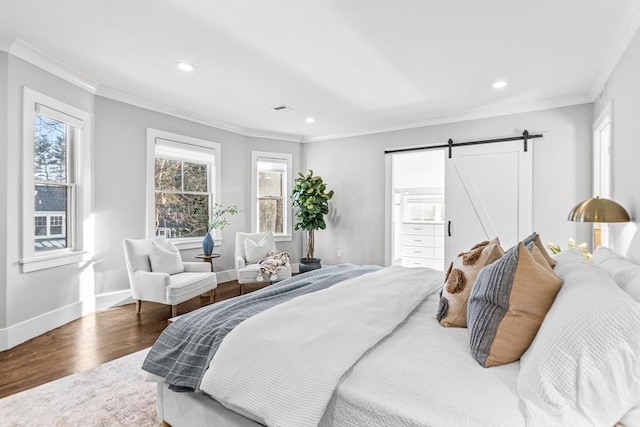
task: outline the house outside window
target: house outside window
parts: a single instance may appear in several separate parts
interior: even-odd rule
[[[173,240],[181,248],[198,247],[208,229],[211,207],[216,200],[217,188],[219,184],[219,161],[220,145],[216,143],[148,128],[147,134],[148,160],[148,217],[147,236],[162,236]]]
[[[23,247],[21,262],[23,273],[81,261],[83,248],[83,220],[90,210],[90,159],[91,115],[86,112],[25,87],[23,91],[23,133],[24,137],[23,152]]]
[[[272,232],[277,240],[291,240],[291,210],[288,204],[288,194],[291,188],[291,170],[292,158],[291,154],[253,151],[252,156],[252,232]]]

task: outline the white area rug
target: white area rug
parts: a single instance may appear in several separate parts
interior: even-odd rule
[[[140,368],[149,348],[106,363],[88,371],[82,372],[0,399],[0,427],[18,426],[159,426],[156,416],[156,383],[144,381],[145,373]]]

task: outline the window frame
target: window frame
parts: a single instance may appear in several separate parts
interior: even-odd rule
[[[593,196],[595,196],[611,199],[612,179],[612,168],[611,170],[613,138],[612,104],[608,103],[593,124]],[[599,225],[601,236],[601,246],[610,247],[611,241],[610,227],[608,223],[600,223],[598,224],[593,224],[593,228]],[[606,134],[605,138],[602,137]]]
[[[271,159],[286,164],[286,177],[283,190],[283,233],[274,233],[275,241],[293,241],[293,210],[289,203],[289,192],[291,191],[293,182],[292,169],[292,154],[288,153],[257,151],[252,151],[251,170],[251,231],[254,233],[258,232],[258,161],[261,159]]]
[[[85,250],[90,244],[84,240],[88,237],[88,230],[84,230],[83,223],[91,211],[91,175],[92,115],[87,112],[24,86],[23,90],[22,133],[23,148],[22,181],[22,247],[20,263],[24,273],[80,262],[86,258]],[[61,121],[73,127],[74,137],[70,139],[70,144],[67,148],[71,157],[67,164],[67,174],[71,176],[70,183],[60,184],[72,188],[72,195],[68,201],[68,209],[64,230],[67,234],[68,247],[40,253],[35,252],[35,234],[34,219],[36,213],[34,199],[34,187],[38,180],[34,177],[35,135],[35,117],[39,114]],[[47,219],[47,234],[49,231],[49,216],[45,215]]]
[[[151,128],[147,128],[146,167],[146,238],[155,238],[155,175],[156,143],[157,139],[168,141],[177,145],[182,149],[187,150],[192,146],[194,151],[200,151],[204,149],[211,152],[213,159],[211,163],[213,170],[209,175],[210,213],[213,203],[220,203],[219,198],[221,186],[221,144],[215,142],[187,136]],[[202,246],[203,235],[199,237],[175,238],[169,239],[180,249],[196,249]],[[221,234],[217,229],[212,232],[217,246],[221,246],[223,241]]]

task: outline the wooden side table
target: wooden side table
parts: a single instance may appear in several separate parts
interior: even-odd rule
[[[211,270],[213,273],[214,269],[213,259],[218,258],[222,255],[214,253],[210,255],[209,256],[202,254],[196,255],[195,258],[204,260],[202,261],[205,262],[209,262],[211,266]]]

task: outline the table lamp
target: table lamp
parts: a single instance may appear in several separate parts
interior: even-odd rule
[[[601,244],[601,232],[600,223],[625,222],[631,221],[628,212],[619,204],[609,199],[597,197],[593,197],[581,202],[571,210],[568,216],[568,221],[585,222],[589,222],[594,223],[593,234],[594,241],[593,246],[595,248]]]

